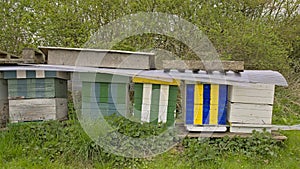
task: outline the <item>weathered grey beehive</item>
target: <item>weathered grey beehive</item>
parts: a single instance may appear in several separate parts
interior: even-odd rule
[[[8,71],[4,71],[4,79],[7,79],[8,87],[9,113],[9,121],[12,122],[28,121],[47,120],[61,120],[67,118],[67,81],[69,78],[69,74],[61,72],[54,71],[34,70],[12,70]]]
[[[8,95],[7,86],[7,82],[4,78],[3,80],[3,74],[4,73],[0,72],[0,128],[3,127],[5,127],[8,120]]]

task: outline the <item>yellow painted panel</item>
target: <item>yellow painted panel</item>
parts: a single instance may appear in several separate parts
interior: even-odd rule
[[[137,77],[133,77],[132,81],[135,83],[140,83],[151,84],[155,84],[170,85],[175,85],[179,86],[180,85],[180,81],[178,80],[173,79],[172,81],[166,81],[158,80],[143,78]]]
[[[212,83],[211,87],[210,96],[211,94],[210,101],[210,115],[209,124],[218,124],[218,110],[219,94],[219,85],[213,85]]]
[[[194,105],[194,124],[197,125],[201,125],[203,120],[202,119],[203,105]]]
[[[213,85],[212,83],[211,87],[210,96],[210,104],[212,105],[216,104],[217,105],[219,101],[219,85]]]
[[[194,102],[195,106],[197,104],[203,104],[203,85],[201,84],[197,84],[195,85],[194,96]]]
[[[209,116],[210,120],[209,118],[209,124],[214,125],[218,124],[218,105],[213,104],[215,105],[210,105],[210,118]]]

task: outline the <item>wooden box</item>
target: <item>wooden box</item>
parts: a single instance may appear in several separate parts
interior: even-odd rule
[[[81,96],[82,100],[82,107],[81,109],[82,113],[85,117],[89,117],[93,119],[114,114],[122,115],[123,116],[127,116],[129,109],[129,98],[128,94],[129,86],[129,77],[121,76],[117,75],[94,73],[80,73],[80,81],[82,81],[82,92]]]
[[[162,81],[142,78],[135,77],[137,78],[133,78],[134,86],[134,98],[133,103],[134,111],[133,109],[134,116],[137,121],[145,122],[149,122],[155,124],[161,123],[165,123],[168,125],[174,125],[175,119],[177,97],[178,91],[178,87],[179,83],[177,81],[169,82]]]
[[[4,73],[0,72],[0,128],[3,127],[5,127],[8,120],[8,114],[9,116],[8,107],[8,97],[7,84],[7,80],[3,79],[3,74]]]
[[[185,98],[184,103],[186,115],[185,116],[185,123],[187,130],[192,131],[212,131],[208,126],[215,126],[212,128],[216,131],[226,131],[226,123],[227,105],[227,101],[228,85],[203,84],[185,84]]]
[[[243,86],[229,86],[229,96],[228,113],[227,118],[230,124],[230,132],[243,133],[250,133],[254,130],[261,131],[265,128],[267,131],[271,131],[272,114],[275,86],[271,84],[246,84]]]
[[[67,99],[65,98],[56,98],[44,99],[38,98],[40,99],[27,99],[13,100],[9,100],[9,112],[10,110],[9,116],[10,122],[19,122],[30,121],[49,120],[64,120],[67,116],[68,110],[67,103]]]
[[[67,80],[70,79],[69,74],[64,72],[51,71],[37,70],[18,70],[14,71],[4,71],[4,78],[7,79],[8,87],[9,111],[9,121],[12,122],[32,121],[45,120],[61,120],[67,118],[68,109],[67,100]]]

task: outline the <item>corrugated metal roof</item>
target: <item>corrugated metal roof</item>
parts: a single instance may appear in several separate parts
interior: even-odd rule
[[[54,71],[77,72],[93,72],[113,74],[133,77],[133,76],[166,81],[171,81],[175,79],[190,81],[194,82],[211,83],[217,84],[240,85],[247,85],[247,83],[255,83],[272,84],[280,86],[288,86],[286,79],[277,71],[265,70],[245,70],[244,72],[236,73],[232,72],[222,73],[216,71],[209,74],[204,71],[200,71],[196,74],[189,70],[187,70],[183,73],[179,72],[176,70],[172,70],[168,73],[163,72],[163,70],[145,70],[123,69],[95,68],[87,67],[57,65],[24,65],[20,66],[8,66],[0,67],[0,71],[19,70],[43,70]]]
[[[49,47],[39,46],[41,47],[37,47],[46,55],[48,55],[48,50],[66,50],[77,51],[94,52],[111,53],[118,53],[129,54],[146,55],[154,55],[154,53],[140,52],[125,51],[121,50],[115,50],[99,49],[83,48],[72,48],[56,47]]]

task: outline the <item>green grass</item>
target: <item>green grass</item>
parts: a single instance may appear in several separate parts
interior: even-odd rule
[[[84,132],[77,121],[69,121],[63,122],[49,121],[51,122],[28,123],[14,124],[9,126],[9,130],[0,133],[0,164],[1,168],[298,168],[300,165],[300,149],[299,145],[300,135],[300,131],[283,131],[281,132],[289,138],[284,142],[278,142],[271,139],[269,134],[264,133],[254,133],[252,138],[235,138],[207,139],[185,139],[183,144],[157,156],[144,159],[138,159],[121,157],[107,153],[100,147],[93,142],[89,138]]]

